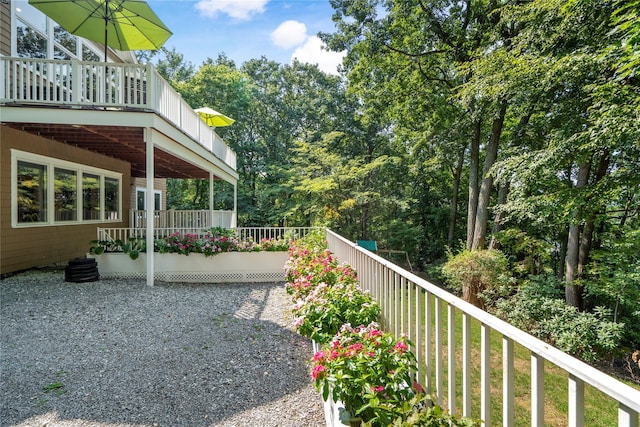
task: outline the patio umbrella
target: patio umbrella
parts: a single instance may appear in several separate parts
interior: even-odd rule
[[[105,50],[105,63],[107,59],[107,46],[123,51],[138,50],[157,50],[173,34],[157,16],[145,1],[137,0],[29,0],[29,4],[40,10],[71,34],[104,44]]]
[[[195,110],[205,122],[208,126],[213,127],[221,127],[228,126],[234,123],[236,121],[230,118],[223,114],[211,108],[207,107],[203,107]]]

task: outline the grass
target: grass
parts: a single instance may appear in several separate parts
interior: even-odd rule
[[[545,360],[544,379],[544,418],[546,426],[568,426],[568,372]],[[514,426],[531,426],[531,351],[514,342]],[[585,425],[597,427],[608,427],[617,424],[617,402],[599,390],[585,383],[584,403],[585,407]],[[491,354],[491,425],[502,425],[502,389],[502,335],[492,329],[490,342]],[[480,352],[481,336],[479,320],[471,319],[471,366],[472,418],[480,419],[481,395]],[[456,412],[461,415],[463,402],[462,387],[462,313],[456,309],[455,323],[456,347]],[[447,343],[448,330],[446,304],[442,303],[443,351],[442,357],[443,371],[443,403],[448,406],[447,398],[448,394],[447,373],[448,364]],[[435,300],[432,306],[432,336],[435,340]],[[433,354],[431,360],[433,383],[435,385],[435,354]],[[624,382],[631,386],[640,389],[636,383]],[[431,345],[435,353],[435,342]]]

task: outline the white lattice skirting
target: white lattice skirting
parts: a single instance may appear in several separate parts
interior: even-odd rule
[[[154,254],[154,278],[159,281],[172,282],[201,283],[209,283],[274,282],[283,281],[285,276],[284,267],[288,257],[288,252],[232,252],[219,254],[212,257],[206,257],[201,254],[192,254],[188,256],[177,254]],[[99,274],[101,278],[133,278],[142,279],[146,278],[146,254],[141,254],[137,260],[131,260],[128,255],[117,253],[108,253],[100,255],[87,255],[97,260]]]

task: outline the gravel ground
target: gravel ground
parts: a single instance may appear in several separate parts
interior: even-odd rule
[[[160,284],[148,288],[142,280],[104,280],[88,283],[67,283],[61,271],[32,271],[4,279],[0,283],[0,426],[114,427],[119,426],[262,426],[324,426],[322,399],[315,389],[308,374],[307,363],[312,355],[310,343],[292,330],[287,316],[290,300],[282,284],[240,284],[212,285]]]

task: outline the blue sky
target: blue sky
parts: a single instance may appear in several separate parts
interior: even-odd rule
[[[328,0],[147,0],[151,7],[173,33],[164,46],[183,54],[185,60],[199,66],[209,57],[215,59],[222,51],[239,66],[245,61],[263,56],[281,63],[290,63],[294,56],[303,62],[317,63],[324,72],[335,73],[342,56],[340,53],[323,51],[317,32],[334,32],[334,25],[331,19],[333,12]]]

